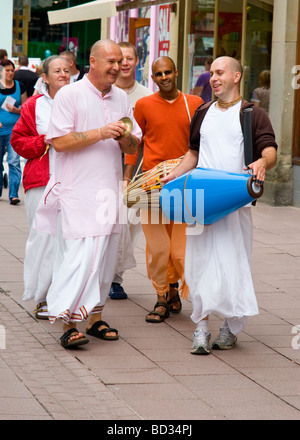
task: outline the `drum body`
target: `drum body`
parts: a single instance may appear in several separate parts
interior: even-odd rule
[[[191,224],[197,222],[204,225],[208,225],[214,223],[240,208],[252,202],[261,196],[263,192],[263,187],[255,184],[252,176],[248,174],[238,174],[219,170],[200,168],[195,168],[190,172],[183,175],[164,185],[160,193],[160,205],[163,212],[169,220]]]

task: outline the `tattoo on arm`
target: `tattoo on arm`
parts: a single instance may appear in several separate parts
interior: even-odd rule
[[[71,134],[75,141],[78,141],[87,139],[88,136],[86,132],[72,132]]]

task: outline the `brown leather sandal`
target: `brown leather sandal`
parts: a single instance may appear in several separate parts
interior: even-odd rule
[[[167,303],[170,307],[170,312],[176,314],[180,313],[182,309],[182,305],[180,297],[178,291],[177,294],[168,300],[169,293],[168,291],[166,295]],[[170,284],[168,285],[172,288],[174,288],[178,289],[179,285],[177,281],[176,283]],[[181,303],[179,304],[181,305],[177,308],[176,308],[171,305],[177,302]]]
[[[148,314],[145,319],[146,319],[147,322],[154,323],[160,323],[170,316],[170,308],[168,304],[166,303],[161,302],[157,302],[154,307],[154,309],[150,312]],[[158,311],[156,311],[156,308],[161,306],[165,308],[166,310],[164,314]],[[159,316],[159,319],[151,318],[148,317],[151,315]]]
[[[79,334],[78,330],[75,328],[73,328],[68,330],[60,337],[61,345],[65,348],[74,348],[81,345],[87,344],[90,340],[84,336],[81,337],[77,339],[70,340],[71,337]]]
[[[37,319],[48,320],[48,315],[47,304],[46,302],[42,302],[38,304],[37,304],[33,312],[34,315]]]
[[[112,341],[113,340],[118,340],[119,338],[118,334],[118,330],[114,329],[115,328],[110,328],[107,322],[101,320],[94,323],[91,328],[85,330],[88,335],[91,335],[100,339]],[[115,333],[115,336],[108,336],[107,333],[111,333],[109,332]],[[100,327],[104,325],[104,328],[100,330],[97,329]]]

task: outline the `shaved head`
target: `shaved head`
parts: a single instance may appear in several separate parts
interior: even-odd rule
[[[112,40],[108,39],[101,39],[94,43],[92,47],[89,55],[94,57],[100,54],[103,49],[105,50],[109,49],[113,46],[115,46],[120,49],[120,48],[117,43]]]
[[[95,42],[91,49],[90,56],[90,69],[87,77],[97,89],[103,92],[106,92],[110,90],[111,85],[115,83],[120,72],[123,57],[121,49],[117,43],[109,39],[102,39]]]
[[[152,66],[152,74],[153,74],[155,66],[156,63],[159,62],[168,60],[172,64],[174,71],[176,71],[176,67],[175,63],[172,58],[171,58],[167,56],[162,56],[158,57],[153,61]]]
[[[239,89],[243,71],[242,67],[239,61],[234,58],[226,56],[222,56],[215,59],[211,65],[210,70],[210,84],[215,95],[219,99],[225,102],[231,102],[238,98],[240,94]]]
[[[242,78],[243,73],[243,69],[241,64],[237,59],[227,56],[221,56],[223,57],[219,57],[215,60],[220,60],[225,62],[229,70],[230,70],[234,73],[236,72],[240,72]]]

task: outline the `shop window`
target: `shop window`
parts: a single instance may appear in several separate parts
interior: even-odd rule
[[[214,33],[215,11],[215,0],[210,1],[208,0],[192,0],[191,11],[190,34],[188,35],[189,57],[189,81],[188,88],[189,92],[192,92],[199,76],[205,71],[205,62],[208,57],[212,57],[214,52]]]
[[[260,76],[261,72],[270,71],[271,65],[272,26],[273,20],[273,6],[258,0],[247,1],[247,21],[246,28],[245,49],[244,72],[244,98],[250,100],[252,96],[253,90],[261,85]]]
[[[64,50],[72,50],[77,57],[77,63],[82,67],[88,68],[90,48],[95,41],[100,39],[101,29],[101,20],[92,20],[88,22],[83,21],[49,26],[47,11],[57,10],[75,6],[85,3],[91,0],[30,0],[14,0],[13,56],[16,57],[23,53],[30,58],[44,59],[50,55],[58,54]]]
[[[136,80],[148,88],[149,59],[150,43],[150,14],[151,7],[141,7],[138,12],[139,20],[149,20],[149,24],[145,26],[142,26],[136,29],[136,38],[135,43],[137,50],[139,58],[139,63],[136,69]]]
[[[204,61],[209,55],[215,58],[221,56],[231,56],[241,61],[244,68],[244,74],[241,91],[245,99],[250,100],[254,89],[260,86],[259,79],[261,71],[270,70],[271,62],[271,53],[273,10],[273,4],[272,0],[266,2],[258,0],[191,0],[191,11],[190,32],[188,36],[189,58],[189,67],[188,90],[191,92],[195,91],[194,87],[199,75],[205,71]]]
[[[28,48],[28,35],[29,13],[29,5],[22,2],[21,0],[16,3],[16,7],[14,7],[13,20],[13,47],[12,56],[18,56],[23,54],[23,53],[27,54]]]
[[[230,56],[241,60],[242,29],[243,19],[243,1],[237,0],[233,0],[229,1],[225,0],[220,0],[218,6],[218,25],[217,46],[215,52],[215,56]]]

